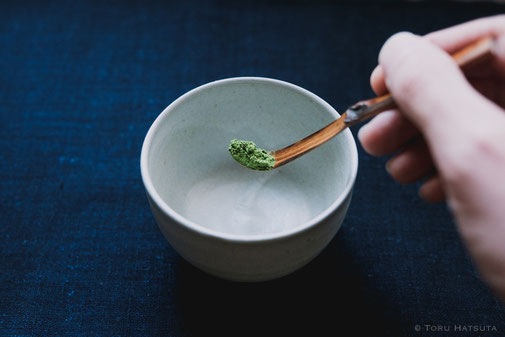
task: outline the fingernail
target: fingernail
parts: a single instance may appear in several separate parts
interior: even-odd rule
[[[425,199],[425,189],[422,187],[425,185],[422,185],[418,190],[418,195],[420,198]]]
[[[390,175],[391,175],[391,160],[390,160],[386,162],[385,167],[386,172]]]
[[[368,124],[369,123],[365,124],[358,130],[357,136],[360,142],[363,143],[363,139],[366,138],[366,131]]]
[[[425,183],[421,185],[418,190],[418,196],[422,199],[426,201],[430,201],[427,199],[429,196],[429,195],[427,191],[426,183]]]
[[[370,76],[371,82],[375,81],[374,80],[379,74],[381,70],[380,71],[380,67],[379,65],[375,67]]]

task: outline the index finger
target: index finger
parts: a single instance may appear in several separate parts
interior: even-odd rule
[[[484,36],[493,36],[498,38],[501,35],[505,35],[505,14],[498,15],[474,20],[451,27],[427,34],[423,37],[447,52],[452,53],[460,49]],[[388,92],[384,80],[384,73],[382,68],[379,64],[373,71],[370,78],[370,83],[373,90],[377,95],[382,95]],[[505,46],[503,46],[505,39],[501,38],[498,44],[498,47],[495,52],[501,69],[505,72]]]
[[[493,36],[497,38],[501,35],[505,33],[505,15],[501,14],[495,16],[477,19],[461,24],[434,32],[428,34],[423,37],[426,38],[433,43],[449,53],[452,53],[479,39],[484,36]]]

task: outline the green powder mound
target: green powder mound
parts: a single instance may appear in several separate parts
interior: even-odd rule
[[[232,156],[236,161],[242,165],[252,169],[259,170],[270,170],[274,167],[275,159],[270,153],[263,149],[258,148],[254,142],[234,139],[230,141],[229,151]]]

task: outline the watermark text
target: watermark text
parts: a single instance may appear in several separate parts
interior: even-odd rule
[[[477,324],[416,324],[413,329],[417,332],[463,332],[461,333],[470,332],[498,332],[497,328],[493,325]]]

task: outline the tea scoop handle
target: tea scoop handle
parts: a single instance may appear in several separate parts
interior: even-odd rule
[[[396,108],[396,104],[392,96],[388,92],[388,94],[370,99],[360,101],[348,108],[345,113],[346,116],[344,120],[347,126],[351,126],[359,122],[372,117],[384,111]],[[451,55],[456,64],[463,70],[485,61],[491,58],[495,47],[495,39],[492,37],[484,37],[471,44]]]

